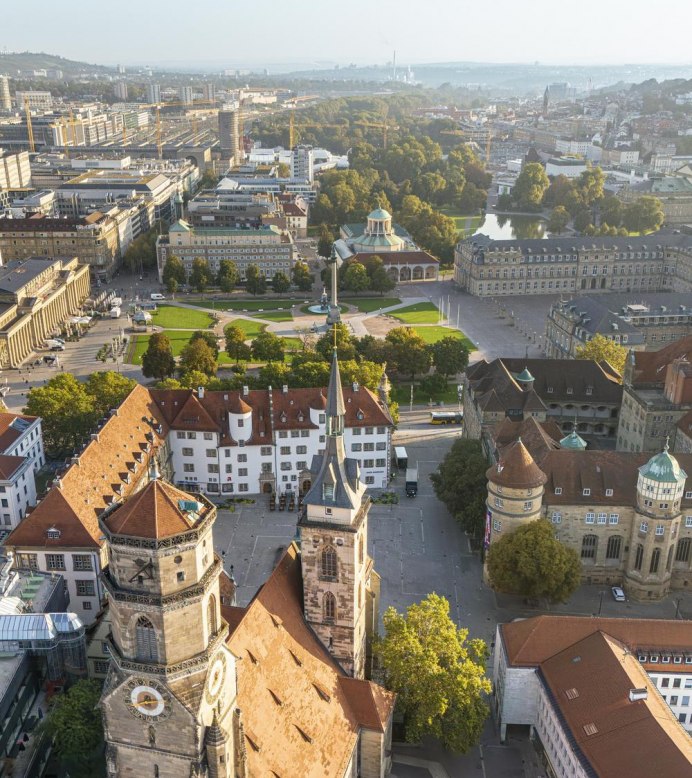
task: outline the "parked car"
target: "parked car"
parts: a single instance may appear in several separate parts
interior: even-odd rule
[[[611,588],[612,595],[615,600],[619,602],[625,602],[626,598],[625,594],[622,588],[617,586]]]

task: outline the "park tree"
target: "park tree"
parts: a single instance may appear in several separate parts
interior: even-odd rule
[[[100,416],[105,416],[110,410],[119,406],[137,384],[135,380],[114,371],[99,371],[91,374],[84,385],[87,394],[93,398],[95,411]]]
[[[543,206],[554,208],[558,206],[566,207],[569,201],[569,197],[575,191],[575,186],[572,180],[563,174],[560,174],[552,179],[543,196]]]
[[[239,282],[239,272],[236,263],[231,260],[225,259],[220,262],[217,278],[217,282],[222,292],[226,293],[230,293]]]
[[[551,212],[547,225],[548,231],[554,234],[561,234],[565,231],[570,219],[570,214],[564,206],[558,205]]]
[[[385,349],[386,361],[400,374],[409,376],[412,382],[417,374],[429,372],[430,364],[430,353],[423,339],[411,327],[398,327],[391,330],[385,337]]]
[[[369,279],[369,287],[371,291],[379,292],[381,295],[392,290],[396,285],[396,283],[387,270],[381,257],[374,255],[365,259],[364,263]]]
[[[197,291],[203,293],[213,281],[213,275],[207,260],[201,257],[198,257],[193,260],[189,278],[190,285]]]
[[[284,348],[282,339],[272,333],[265,330],[258,335],[252,342],[252,354],[255,360],[263,362],[283,362],[284,358]]]
[[[576,185],[582,194],[583,201],[587,206],[591,206],[596,202],[603,199],[604,191],[605,176],[600,166],[592,166],[582,172],[576,181]]]
[[[491,585],[499,591],[517,594],[534,599],[545,598],[553,602],[565,602],[580,584],[581,566],[578,553],[556,539],[553,525],[547,519],[541,519],[522,526],[491,544],[487,557],[487,567]]]
[[[101,713],[98,705],[102,690],[100,684],[92,680],[79,680],[64,693],[54,696],[48,715],[40,723],[37,734],[45,734],[52,740],[55,750],[63,765],[74,778],[89,778],[100,773],[99,765],[102,759],[101,750],[103,742],[103,727]]]
[[[332,358],[333,350],[336,344],[337,351],[340,360],[348,360],[356,358],[356,346],[355,341],[348,327],[344,323],[339,323],[331,326],[328,332],[327,332],[318,339],[315,345],[315,351],[318,356],[324,360],[330,362]]]
[[[438,467],[430,476],[436,496],[442,501],[464,530],[477,538],[482,536],[485,518],[485,502],[487,495],[487,484],[486,473],[488,466],[487,461],[483,453],[480,441],[458,438]]]
[[[311,273],[307,264],[303,262],[297,262],[292,269],[292,279],[295,286],[301,291],[307,292],[312,290],[313,284],[313,278]]]
[[[626,205],[623,212],[622,221],[624,227],[630,232],[636,232],[643,233],[658,230],[664,221],[664,214],[661,201],[657,198],[652,196],[643,196],[638,198],[633,202]]]
[[[212,351],[215,359],[218,358],[219,350],[218,340],[216,334],[210,330],[204,331],[196,331],[191,337],[189,342],[192,343],[198,340],[205,341]]]
[[[328,225],[323,222],[319,227],[317,250],[317,254],[322,257],[326,258],[330,256],[333,242],[334,242],[334,237]]]
[[[291,368],[280,361],[269,362],[260,369],[256,384],[258,387],[265,388],[269,386],[278,387],[291,383]]]
[[[383,670],[385,687],[397,693],[397,706],[404,719],[406,741],[417,742],[424,736],[434,736],[444,747],[463,754],[478,742],[489,711],[485,699],[492,687],[484,671],[488,653],[484,640],[468,638],[468,629],[458,628],[450,615],[449,601],[433,592],[419,603],[411,604],[404,615],[389,607],[383,617],[384,635],[375,641],[375,653]]]
[[[343,383],[348,384],[356,383],[369,389],[376,391],[380,382],[382,371],[382,365],[366,360],[340,360],[340,372]]]
[[[348,265],[345,271],[343,281],[343,285],[345,289],[351,292],[358,293],[368,290],[370,286],[370,280],[364,266],[359,261],[351,261]]]
[[[512,196],[514,201],[521,210],[534,211],[540,210],[544,194],[550,185],[550,181],[543,167],[540,163],[529,163],[524,166],[515,183],[512,192]]]
[[[251,263],[246,270],[246,288],[248,292],[254,295],[262,295],[266,293],[266,278],[257,265]]]
[[[513,203],[512,195],[506,192],[499,195],[497,201],[497,205],[496,207],[498,211],[509,211],[512,209]]]
[[[601,224],[606,223],[611,226],[615,227],[619,227],[622,221],[623,209],[623,205],[619,198],[615,196],[607,196],[600,203],[600,214]]]
[[[208,385],[211,377],[210,375],[200,370],[189,370],[182,373],[180,379],[180,387],[186,389],[195,389],[201,386],[204,387]]]
[[[87,392],[86,385],[80,382],[71,373],[62,373],[50,379],[45,385],[32,388],[28,393],[24,413],[42,418],[42,424],[44,444],[49,456],[56,458],[64,457],[80,447],[91,431],[98,418],[102,415],[97,408],[94,397]]]
[[[469,349],[463,339],[450,336],[447,336],[434,343],[431,348],[433,365],[438,373],[447,378],[448,376],[463,372],[466,368],[468,364],[469,354]]]
[[[293,361],[291,365],[291,376],[290,385],[297,387],[304,387],[327,386],[329,381],[330,367],[329,363],[315,356],[312,360],[300,361]]]
[[[625,364],[628,352],[627,348],[619,344],[600,334],[596,334],[589,342],[582,346],[577,347],[576,352],[576,359],[592,360],[597,362],[606,361],[622,375],[624,372]]]
[[[592,226],[591,221],[591,214],[590,210],[586,208],[583,208],[574,215],[573,224],[576,231],[583,233],[587,232],[588,228]]]
[[[286,292],[290,289],[291,282],[288,276],[280,270],[274,274],[272,281],[272,287],[274,292],[279,294]]]
[[[443,397],[448,388],[448,384],[446,378],[439,373],[433,373],[423,377],[419,382],[419,388],[423,394],[427,395],[430,400],[437,400]]]
[[[147,348],[141,358],[142,364],[142,371],[145,377],[152,378],[156,378],[160,380],[172,376],[175,371],[176,364],[169,338],[163,332],[156,332],[150,336]]]
[[[186,276],[184,264],[180,258],[174,255],[170,255],[167,259],[165,263],[162,275],[163,282],[169,292],[174,293],[180,286],[186,282]]]
[[[215,375],[216,371],[218,367],[217,360],[214,350],[205,339],[201,338],[194,339],[194,335],[189,343],[182,349],[180,356],[180,369],[183,374],[193,371],[198,371],[209,376]]]
[[[251,349],[249,345],[245,343],[246,334],[240,327],[230,324],[224,329],[225,349],[229,357],[237,362],[248,361],[251,357]]]

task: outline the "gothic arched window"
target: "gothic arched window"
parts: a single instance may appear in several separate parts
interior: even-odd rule
[[[362,535],[359,540],[359,548],[358,552],[359,556],[359,564],[362,565],[364,561],[364,541]]]
[[[337,552],[333,546],[329,545],[324,548],[321,554],[320,567],[321,577],[336,580],[337,576]]]
[[[207,622],[210,635],[216,634],[218,627],[216,601],[214,595],[210,595],[207,606]]]
[[[323,599],[323,616],[325,621],[335,621],[336,617],[336,599],[333,593],[329,592],[326,592]]]
[[[690,559],[690,550],[692,542],[691,538],[682,538],[678,543],[676,548],[675,559],[676,562],[682,562],[687,563]]]
[[[634,569],[638,571],[641,570],[643,562],[644,549],[642,544],[638,544],[636,550],[634,566]]]
[[[582,560],[590,560],[595,561],[598,543],[598,536],[591,534],[583,536],[581,555]]]
[[[659,548],[655,548],[652,553],[650,564],[650,573],[657,573],[659,568],[661,552]]]
[[[606,559],[613,559],[618,560],[620,557],[622,541],[622,537],[618,535],[613,535],[608,539],[606,551]]]
[[[156,636],[156,632],[152,623],[145,616],[140,616],[137,621],[135,630],[136,648],[136,658],[141,661],[154,662],[158,661],[158,652]]]

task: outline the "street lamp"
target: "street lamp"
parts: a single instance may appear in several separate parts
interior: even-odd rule
[[[599,600],[599,604],[598,615],[600,618],[602,610],[603,598],[605,593],[602,589],[599,593],[600,598]]]

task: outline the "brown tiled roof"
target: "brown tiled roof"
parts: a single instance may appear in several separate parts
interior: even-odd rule
[[[658,693],[654,684],[625,645],[600,631],[596,631],[547,659],[540,665],[540,677],[549,690],[553,703],[559,710],[579,750],[594,773],[602,778],[650,778],[652,771],[661,776],[688,776],[692,774],[692,741]],[[631,702],[629,695],[632,689],[647,689],[647,698]]]
[[[382,732],[386,730],[396,698],[395,694],[372,682],[342,676],[339,680],[359,724],[365,728]]]
[[[533,459],[520,438],[506,446],[500,453],[500,457],[497,463],[489,468],[485,475],[494,483],[504,487],[525,489],[538,487],[546,482],[546,476]]]
[[[0,479],[5,480],[9,480],[10,478],[24,462],[25,458],[20,456],[0,455]]]
[[[165,442],[168,428],[158,407],[144,387],[137,385],[95,434],[78,457],[59,478],[59,483],[53,486],[47,495],[12,532],[5,542],[7,546],[21,548],[52,546],[100,547],[102,534],[98,524],[98,516],[106,508],[136,491],[147,474],[150,459],[155,450]],[[54,523],[62,533],[58,541],[47,541],[46,532]]]
[[[599,630],[621,642],[633,652],[653,650],[683,653],[692,651],[692,622],[680,620],[597,618],[592,617],[543,615],[500,625],[500,632],[510,665],[527,667],[539,665],[552,656]]]
[[[244,729],[257,748],[247,746],[248,771],[249,775],[299,775],[305,778],[344,775],[353,751],[360,727],[374,725],[379,731],[393,706],[393,699],[373,690],[368,682],[351,680],[352,686],[342,683],[345,675],[304,620],[302,604],[302,584],[299,554],[295,545],[291,545],[272,574],[242,615],[228,641],[229,648],[242,660],[238,664],[238,706],[243,712]],[[224,608],[223,615],[236,616]]]
[[[24,431],[13,428],[12,423],[17,419],[22,419],[31,424],[38,418],[34,416],[16,414],[9,412],[0,412],[0,452],[4,451],[16,441]]]
[[[676,359],[682,357],[692,358],[692,335],[682,338],[657,351],[640,351],[634,352],[634,367],[632,379],[633,386],[644,384],[658,384],[662,387],[665,381],[667,366]]]
[[[514,421],[507,417],[497,424],[490,434],[495,447],[498,452],[506,446],[520,438],[534,460],[539,464],[542,459],[549,451],[560,449],[559,442],[563,435],[558,425],[553,421],[538,422],[532,415],[521,421]]]
[[[149,482],[143,489],[131,497],[122,505],[118,507],[105,518],[104,523],[113,534],[152,539],[159,539],[190,531],[211,509],[207,502],[201,503],[199,512],[190,513],[183,510],[180,503],[193,499],[188,494],[161,480],[157,479]]]
[[[301,208],[294,202],[287,203],[283,203],[282,208],[285,215],[295,217],[302,217],[306,216],[305,211]]]
[[[418,264],[439,265],[439,260],[427,252],[422,250],[389,252],[383,251],[379,253],[375,250],[372,252],[365,253],[363,252],[355,254],[352,259],[356,261],[365,261],[375,254],[381,258],[385,267],[391,264]]]
[[[636,501],[636,489],[638,477],[638,468],[652,457],[652,453],[638,453],[601,450],[576,451],[563,449],[546,453],[540,464],[547,477],[545,503],[550,504],[621,505],[634,505]],[[686,473],[692,474],[692,454],[675,453],[675,457]],[[682,509],[692,505],[692,501],[683,495]],[[561,489],[561,494],[555,494],[555,488]],[[590,494],[584,495],[584,489],[590,490]],[[612,490],[612,495],[606,495],[606,490]]]

